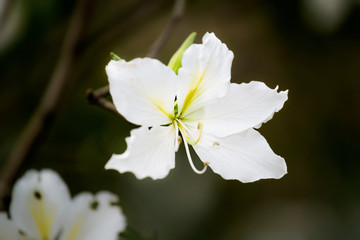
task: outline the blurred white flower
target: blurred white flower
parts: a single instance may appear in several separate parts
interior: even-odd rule
[[[13,190],[10,211],[11,220],[8,218],[6,213],[0,213],[0,240],[7,240],[28,239],[43,240],[97,240],[101,239],[106,240],[116,240],[119,232],[123,231],[126,225],[125,218],[120,208],[117,204],[118,198],[110,192],[99,192],[95,196],[89,193],[82,193],[78,195],[72,200],[67,187],[63,181],[57,173],[51,170],[46,169],[39,172],[34,170],[30,170],[20,179],[16,183]]]
[[[132,172],[140,179],[147,177],[158,179],[166,177],[171,169],[175,167],[175,155],[180,143],[179,132],[182,137],[190,164],[194,171],[198,173],[204,173],[208,165],[214,171],[226,179],[235,179],[244,182],[250,182],[265,178],[281,178],[286,172],[286,165],[284,159],[274,154],[264,138],[254,129],[259,127],[265,122],[272,118],[273,114],[281,109],[287,98],[287,91],[277,92],[277,88],[271,89],[261,82],[253,82],[240,84],[230,83],[233,54],[213,33],[205,33],[202,44],[192,44],[183,54],[178,74],[171,68],[154,59],[146,58],[138,58],[128,62],[123,60],[117,61],[112,60],[106,67],[110,85],[110,92],[118,112],[131,122],[142,126],[131,131],[131,136],[126,139],[128,147],[124,153],[119,155],[114,154],[106,165],[106,169],[115,169],[121,172]],[[192,161],[188,144],[193,146],[204,165],[203,170],[197,170]]]
[[[356,6],[356,0],[302,0],[302,13],[305,21],[315,30],[325,33],[330,33],[334,32],[339,29],[342,24],[344,23],[352,8]]]

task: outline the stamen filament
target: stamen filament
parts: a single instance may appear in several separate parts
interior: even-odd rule
[[[198,139],[193,139],[189,137],[188,137],[187,133],[190,132],[186,126],[181,121],[177,119],[177,120],[179,123],[180,127],[183,131],[182,130],[182,134],[185,139],[190,145],[194,145],[198,143],[201,137],[202,133],[203,127],[202,123],[199,123],[198,126],[199,134],[197,138]]]
[[[187,141],[185,139],[184,144],[185,148],[189,163],[194,172],[198,174],[204,174],[207,169],[207,164],[204,164],[204,166],[202,170],[199,170],[194,166],[191,156],[188,145]],[[183,132],[180,128],[180,131],[182,135],[183,136],[184,136]]]
[[[179,148],[180,142],[178,140],[178,136],[179,138],[178,133],[179,129],[178,124],[175,120],[174,122],[175,130],[175,151],[177,152]]]

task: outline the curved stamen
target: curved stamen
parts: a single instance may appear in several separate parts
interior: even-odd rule
[[[178,139],[179,138],[178,133],[179,129],[178,124],[175,120],[174,122],[175,130],[175,144],[174,142],[175,146],[175,151],[177,152],[179,148],[180,142]]]
[[[188,145],[187,141],[184,141],[185,148],[189,163],[194,172],[198,174],[202,174],[205,173],[208,164],[204,164],[204,168],[201,170],[199,170],[194,166],[191,156]],[[182,129],[180,129],[180,131],[182,135],[183,137],[184,135]]]
[[[202,123],[198,123],[198,125],[197,127],[199,131],[199,135],[198,135],[197,139],[194,140],[187,136],[187,132],[190,132],[188,128],[182,122],[182,121],[177,119],[180,125],[180,128],[183,129],[182,134],[185,139],[190,145],[194,145],[198,143],[202,135],[203,125]]]

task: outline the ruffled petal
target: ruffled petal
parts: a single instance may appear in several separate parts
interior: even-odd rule
[[[70,205],[66,215],[63,230],[59,240],[114,240],[118,239],[118,234],[124,230],[126,225],[126,220],[118,203],[118,197],[108,192],[100,192],[94,196],[89,193],[82,193],[76,196]]]
[[[22,232],[31,237],[37,239],[54,239],[60,230],[62,212],[66,211],[66,207],[70,200],[70,195],[67,187],[57,173],[51,170],[46,169],[39,172],[34,170],[30,170],[20,179],[15,184],[12,194],[12,200],[10,206],[10,214],[12,219],[17,225]]]
[[[174,105],[176,89],[176,75],[174,71],[156,59],[145,58],[141,59],[139,58],[128,62],[123,60],[117,61],[112,60],[106,67],[106,72],[108,76],[111,96],[118,112],[131,122],[138,125],[152,126],[166,124],[171,122],[170,117],[174,115]]]
[[[182,66],[179,70],[179,88],[177,96],[179,107],[179,111],[185,119],[197,119],[201,114],[201,108],[206,105],[211,104],[215,102],[226,94],[229,87],[231,75],[231,66],[233,58],[233,53],[227,48],[226,44],[222,43],[215,35],[214,33],[206,33],[203,38],[203,44],[193,44],[184,52],[182,60]]]
[[[160,179],[166,177],[171,169],[175,167],[175,139],[176,134],[174,126],[171,125],[167,127],[153,127],[149,130],[147,127],[141,127],[131,131],[131,137],[126,138],[127,146],[127,150],[122,154],[118,155],[114,154],[106,165],[105,169],[115,169],[121,173],[128,172],[132,172],[138,179],[142,179],[146,177],[149,177],[153,179]]]
[[[238,180],[245,183],[256,181],[262,179],[273,178],[277,179],[280,178],[287,173],[287,169],[286,164],[283,158],[275,154],[271,149],[266,140],[260,133],[253,129],[247,131],[222,138],[218,138],[204,133],[199,143],[194,146],[196,152],[202,161],[208,165],[214,172],[220,175],[225,179],[229,179]]]
[[[288,90],[279,92],[278,93],[277,88],[271,89],[261,82],[252,81],[254,82],[238,84],[232,83],[227,95],[216,104],[206,107],[204,113],[204,120],[202,120],[204,131],[215,135],[219,137],[224,137],[233,134],[241,132],[250,128],[257,128],[261,126],[261,124],[271,119],[275,112],[278,112],[283,106],[288,97],[287,98]]]

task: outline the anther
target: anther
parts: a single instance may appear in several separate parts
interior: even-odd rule
[[[179,146],[182,142],[182,140],[181,136],[178,136],[177,138],[178,144]]]
[[[187,136],[186,131],[189,131],[183,123],[179,120],[178,120],[180,128],[183,128],[183,131],[181,131],[183,137],[186,142],[191,145],[194,145],[198,143],[202,135],[203,128],[203,124],[200,122],[198,123],[197,128],[199,130],[199,134],[197,138],[198,139],[192,139]]]

